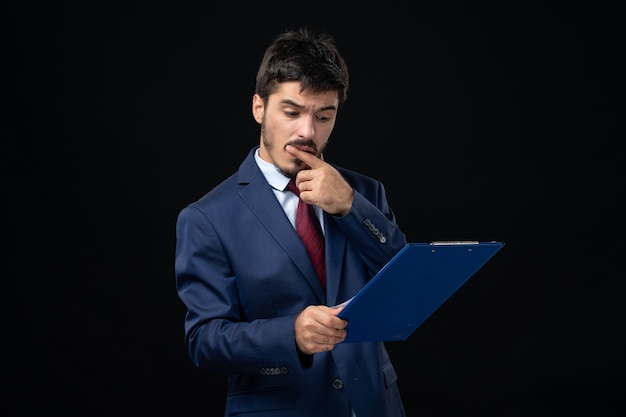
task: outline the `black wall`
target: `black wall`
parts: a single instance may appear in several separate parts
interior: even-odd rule
[[[497,416],[622,415],[625,400],[616,383],[624,376],[623,222],[617,218],[624,195],[623,100],[624,7],[612,2],[500,2],[476,4],[472,2],[388,2],[372,5],[322,1],[308,4],[285,2],[243,4],[212,2],[193,5],[170,2],[64,2],[16,2],[5,8],[3,115],[1,159],[5,236],[2,288],[5,397],[1,404],[15,415],[56,415],[115,416],[155,414],[220,416],[224,408],[224,378],[194,370],[183,349],[183,307],[176,294],[173,268],[175,219],[178,211],[232,173],[258,139],[258,128],[250,112],[255,73],[264,48],[282,29],[303,24],[333,33],[351,69],[351,88],[325,156],[329,160],[384,180],[392,207],[411,242],[456,239],[505,241],[506,246],[405,342],[389,343],[409,416]]]

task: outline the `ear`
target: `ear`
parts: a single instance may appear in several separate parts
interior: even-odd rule
[[[257,122],[257,123],[261,124],[263,119],[264,111],[264,103],[262,99],[258,94],[254,94],[254,95],[252,99],[252,112],[253,116]]]

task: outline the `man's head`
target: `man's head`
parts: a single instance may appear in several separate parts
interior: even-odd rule
[[[308,167],[299,160],[295,158],[284,149],[289,144],[321,157],[335,124],[338,109],[345,102],[348,85],[348,74],[346,65],[330,36],[323,34],[314,34],[305,28],[280,34],[267,49],[257,73],[255,93],[253,97],[252,110],[255,119],[261,126],[260,157],[271,163],[287,176],[293,177],[300,170]]]
[[[265,102],[277,88],[279,83],[290,81],[298,81],[303,89],[315,92],[337,91],[337,95],[340,107],[345,101],[347,96],[348,82],[348,74],[347,67],[331,36],[324,34],[317,34],[305,28],[285,32],[278,36],[267,49],[257,72],[255,91]]]

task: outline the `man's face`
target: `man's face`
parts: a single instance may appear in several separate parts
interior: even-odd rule
[[[260,157],[264,160],[275,165],[285,176],[293,177],[302,169],[309,169],[307,165],[292,156],[285,150],[285,146],[290,144],[315,155],[320,157],[327,143],[335,124],[338,107],[338,96],[337,91],[331,91],[320,93],[313,93],[308,90],[301,92],[300,82],[285,82],[280,84],[276,92],[271,95],[265,103],[258,95],[254,95],[252,108],[255,119],[261,126]]]

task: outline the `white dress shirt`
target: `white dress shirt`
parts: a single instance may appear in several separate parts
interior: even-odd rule
[[[274,194],[281,205],[293,227],[295,228],[295,222],[297,207],[299,200],[298,196],[286,189],[290,179],[279,172],[273,164],[267,162],[260,158],[258,149],[257,148],[255,155],[256,162],[267,181],[273,189]],[[320,224],[323,232],[324,230],[324,219],[322,213],[322,209],[314,205],[313,207]]]

